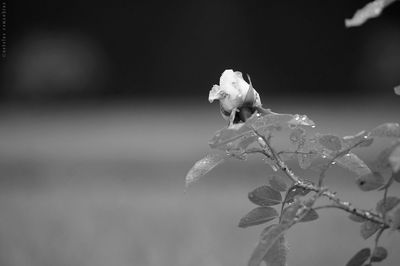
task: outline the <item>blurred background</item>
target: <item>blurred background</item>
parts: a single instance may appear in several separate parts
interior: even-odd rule
[[[123,266],[184,265],[200,266],[245,265],[263,227],[239,229],[237,223],[253,206],[246,200],[248,191],[266,182],[268,176],[275,173],[258,158],[251,158],[246,162],[230,161],[220,166],[184,194],[184,176],[193,164],[209,151],[207,143],[215,131],[225,125],[216,103],[210,105],[207,100],[209,89],[219,82],[220,73],[229,68],[250,74],[265,107],[277,112],[307,114],[317,125],[317,132],[350,135],[388,121],[399,122],[400,97],[393,94],[393,87],[400,84],[400,3],[388,7],[380,18],[371,20],[359,28],[346,29],[343,21],[369,1],[190,1],[51,1],[1,0],[6,9],[6,54],[0,61],[0,265],[22,266],[69,265]],[[300,225],[289,233],[289,265],[343,265],[356,251],[372,243],[362,241],[356,225],[338,211],[324,211],[318,221]],[[333,169],[327,182],[342,196],[363,208],[371,208],[381,194],[359,192],[354,183],[354,175],[342,169]],[[391,256],[380,265],[397,265],[400,255],[397,250],[400,235],[383,236]],[[387,142],[381,141],[359,154],[368,163]],[[399,193],[397,186],[391,193]]]

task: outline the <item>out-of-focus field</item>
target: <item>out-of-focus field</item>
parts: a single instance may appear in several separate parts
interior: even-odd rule
[[[248,191],[266,182],[267,176],[274,173],[258,158],[250,158],[247,162],[231,161],[222,165],[184,193],[184,176],[194,162],[208,152],[207,141],[216,130],[224,126],[224,121],[219,117],[218,106],[162,105],[125,105],[120,106],[64,107],[44,108],[4,107],[0,113],[0,265],[25,266],[85,265],[90,266],[160,266],[200,266],[245,265],[263,227],[258,226],[242,230],[236,226],[240,218],[253,207],[247,200]],[[358,232],[359,225],[352,222],[339,210],[322,210],[320,220],[298,225],[288,232],[289,254],[288,265],[344,265],[355,252],[367,245],[372,246],[372,241],[363,242]],[[274,112],[305,113],[316,122],[320,133],[332,132],[342,136],[354,134],[363,129],[368,129],[387,121],[400,122],[400,103],[381,103],[372,106],[367,102],[357,105],[342,103],[340,108],[327,104],[313,105],[309,103],[281,104],[275,100]],[[378,192],[361,193],[354,184],[354,175],[342,169],[333,169],[328,178],[328,184],[342,196],[363,208],[369,208],[380,196]],[[390,257],[380,265],[398,265],[400,234],[394,232],[391,236],[384,235],[382,243],[388,247]],[[360,156],[366,160],[371,160],[384,143],[378,142]],[[390,193],[400,195],[397,185]]]

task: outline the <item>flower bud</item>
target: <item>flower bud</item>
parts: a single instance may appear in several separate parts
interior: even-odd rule
[[[221,112],[225,118],[229,118],[229,116],[233,111],[245,106],[248,107],[261,107],[261,103],[259,95],[250,84],[250,86],[243,78],[241,72],[234,72],[231,68],[223,72],[220,78],[220,84],[213,86],[209,93],[209,101],[212,102],[219,99],[221,107]]]

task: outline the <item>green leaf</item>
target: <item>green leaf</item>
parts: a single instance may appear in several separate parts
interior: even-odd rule
[[[209,146],[214,149],[218,148],[219,149],[225,150],[231,148],[229,144],[239,139],[244,136],[249,136],[253,135],[252,129],[248,127],[244,124],[243,124],[237,128],[224,128],[220,130],[217,131],[214,136],[209,142]]]
[[[400,183],[400,171],[398,172],[393,174],[393,176],[392,176],[395,181]]]
[[[266,131],[279,130],[283,128],[287,128],[289,126],[289,122],[294,119],[295,116],[288,114],[281,114],[273,113],[268,110],[264,110],[261,115],[258,111],[249,118],[242,124],[236,124],[235,127],[227,127],[217,131],[213,137],[209,142],[210,147],[225,150],[230,148],[230,144],[239,139],[243,137],[249,137],[254,135],[253,128],[259,131]],[[308,121],[301,121],[302,125]]]
[[[356,144],[357,146],[358,147],[366,147],[370,146],[373,142],[374,139],[369,136],[369,132],[368,132],[364,130],[352,136],[346,136],[342,138],[342,142],[345,149],[347,149],[355,146]]]
[[[358,176],[360,177],[364,176],[369,175],[372,173],[368,166],[356,155],[353,153],[349,153],[335,160],[335,162],[339,165],[353,172]]]
[[[259,266],[265,257],[268,252],[286,231],[289,229],[290,225],[276,224],[268,228],[268,230],[263,231],[258,244],[254,250],[252,254],[248,263],[248,266]]]
[[[286,266],[287,253],[287,249],[284,235],[281,235],[267,252],[263,259],[267,266]]]
[[[315,127],[315,123],[305,115],[301,115],[295,114],[291,120],[289,122],[288,120],[289,127],[294,128],[295,128],[298,126],[308,126]]]
[[[394,151],[400,144],[399,142],[397,142],[392,145],[382,150],[377,157],[377,158],[373,163],[372,168],[373,166],[374,171],[378,172],[383,176],[391,175],[393,173],[392,166],[389,160],[390,157]]]
[[[380,227],[380,225],[371,221],[368,220],[361,224],[361,228],[360,232],[362,237],[365,239],[367,239],[375,233]]]
[[[247,135],[243,137],[242,138],[238,144],[237,147],[240,149],[245,150],[249,146],[257,141],[258,137],[259,136],[253,135]]]
[[[290,134],[289,138],[292,143],[296,143],[300,144],[304,142],[305,140],[305,136],[306,134],[304,129],[302,128],[295,128]]]
[[[361,223],[366,221],[363,217],[353,214],[351,214],[348,216],[350,220],[355,221],[353,222]]]
[[[370,135],[374,137],[379,137],[396,138],[400,138],[400,125],[397,123],[386,123],[381,125],[380,125],[372,130],[371,129]]]
[[[307,222],[317,220],[319,217],[318,213],[313,209],[310,209],[307,213],[303,218],[298,221],[301,222]]]
[[[279,215],[277,211],[274,208],[270,207],[257,207],[249,212],[248,214],[241,219],[238,226],[241,228],[245,228],[251,226],[262,224],[270,221],[278,217]]]
[[[400,228],[400,208],[396,208],[387,215],[389,225],[392,230],[396,230]]]
[[[269,186],[262,186],[257,188],[250,192],[249,191],[248,197],[251,202],[257,205],[262,206],[273,206],[281,203],[282,201],[282,197],[280,192],[276,190]]]
[[[362,266],[364,262],[366,262],[370,256],[371,255],[371,251],[369,248],[366,248],[362,249],[353,256],[346,265],[347,266]]]
[[[385,199],[384,201],[383,199],[378,202],[376,207],[376,211],[382,214],[387,212],[391,210],[395,207],[400,203],[400,199],[396,197],[392,196],[390,196]]]
[[[249,74],[248,76],[249,82],[249,88],[247,92],[246,96],[243,103],[243,106],[246,106],[253,107],[256,102],[256,96],[254,88],[252,85]]]
[[[297,153],[297,157],[299,165],[302,169],[306,169],[310,167],[313,161],[319,157],[319,155],[317,151],[315,150],[311,150],[305,151],[302,149],[301,151],[306,153],[298,154]],[[306,152],[310,152],[308,153]]]
[[[295,186],[291,188],[290,188],[286,196],[286,202],[289,203],[293,202],[294,198],[298,196],[304,196],[308,194],[311,190],[305,189],[303,187]]]
[[[395,149],[393,151],[390,155],[388,159],[392,169],[393,173],[396,173],[400,171],[400,145],[396,145]]]
[[[337,137],[339,136],[331,135],[320,135],[318,139],[319,143],[325,148],[332,151],[337,151],[341,150],[342,146],[341,138]]]
[[[261,116],[253,116],[246,121],[245,125],[250,128],[254,127],[255,129],[259,131],[267,130],[277,130],[287,127],[288,122],[292,119],[293,115],[288,114],[284,114],[270,113],[272,114],[268,114]]]
[[[372,254],[371,261],[374,262],[378,262],[382,261],[387,258],[388,254],[387,249],[381,246],[377,246],[374,250]]]
[[[398,123],[384,123],[371,130],[370,135],[376,137],[399,138],[400,138],[400,124]]]
[[[185,179],[186,183],[186,187],[187,186],[196,181],[213,169],[215,167],[225,161],[229,156],[225,154],[217,153],[211,153],[195,163],[193,167],[191,168],[187,174]]]
[[[293,221],[296,217],[297,211],[303,206],[298,202],[296,202],[286,207],[283,211],[281,215],[281,221],[279,221],[283,224],[287,224],[293,222]]]
[[[276,176],[272,176],[272,177],[269,181],[269,183],[274,190],[278,191],[283,192],[287,190],[287,186],[285,182],[281,179],[284,179]]]
[[[281,152],[278,154],[280,159],[285,162],[288,161],[295,159],[297,154],[296,154],[292,152]]]
[[[375,172],[370,174],[358,177],[356,180],[356,182],[359,188],[363,191],[369,191],[377,189],[384,185],[384,178],[378,173]]]
[[[356,11],[355,15],[350,19],[346,19],[345,21],[345,25],[346,27],[350,27],[359,26],[365,23],[369,19],[377,17],[382,13],[383,9],[396,0],[376,0],[371,2],[366,5],[361,9]]]

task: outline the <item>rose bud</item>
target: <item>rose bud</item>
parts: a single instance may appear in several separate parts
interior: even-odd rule
[[[220,84],[213,86],[209,93],[209,101],[219,100],[220,102],[221,113],[225,120],[229,120],[230,124],[244,122],[257,110],[261,107],[261,101],[258,93],[252,86],[243,79],[241,72],[240,72],[229,69],[223,72],[220,78]]]

